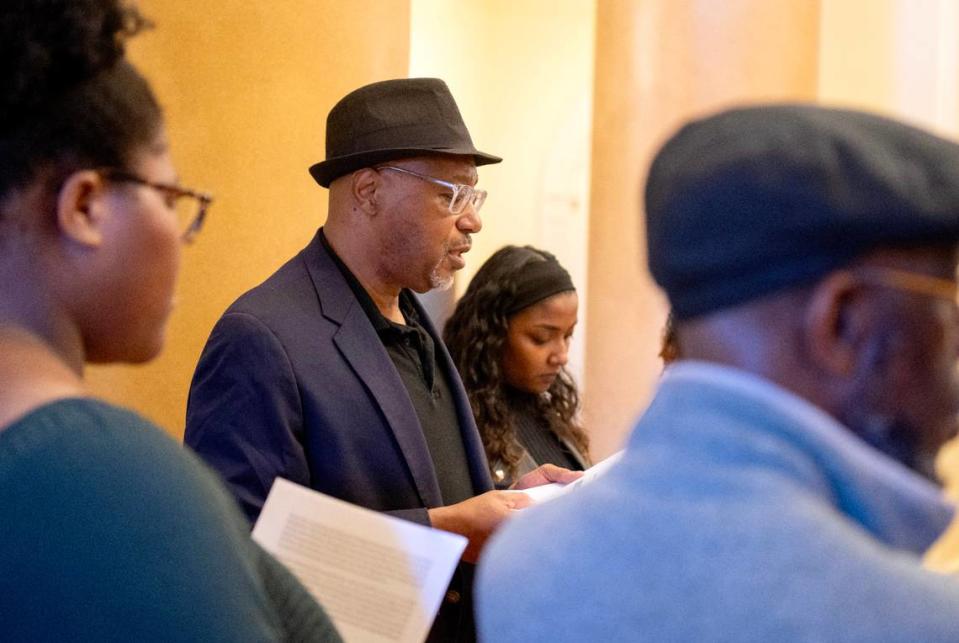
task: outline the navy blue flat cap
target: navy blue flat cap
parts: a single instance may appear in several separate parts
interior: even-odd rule
[[[804,105],[771,105],[730,110],[687,124],[665,143],[652,163],[645,191],[648,261],[654,279],[668,295],[676,319],[686,319],[740,304],[774,292],[814,281],[875,248],[959,242],[959,145],[904,123],[866,113]]]

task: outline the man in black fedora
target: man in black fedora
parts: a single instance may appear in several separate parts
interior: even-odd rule
[[[263,283],[240,297],[218,321],[199,361],[189,396],[185,441],[222,474],[251,520],[256,519],[275,477],[282,477],[359,505],[469,537],[465,563],[474,563],[485,540],[510,511],[529,502],[525,495],[493,491],[484,453],[463,386],[440,337],[412,293],[449,286],[482,223],[478,215],[486,194],[477,188],[477,166],[502,161],[475,148],[447,86],[438,79],[406,79],[378,82],[355,90],[335,104],[327,119],[326,160],[309,168],[314,179],[329,190],[329,219],[310,244]],[[431,640],[472,640],[471,565],[457,572],[432,633]],[[520,480],[518,489],[554,480],[568,481],[578,474],[547,466]]]

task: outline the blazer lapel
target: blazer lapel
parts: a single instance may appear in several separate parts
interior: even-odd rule
[[[303,256],[317,291],[323,315],[341,327],[333,336],[334,344],[372,395],[391,429],[408,467],[423,505],[428,508],[442,506],[441,493],[424,435],[408,393],[386,350],[363,309],[357,300],[342,274],[319,240],[315,238]]]
[[[404,456],[424,506],[429,508],[443,505],[441,495],[432,460],[417,416],[406,389],[388,354],[374,330],[361,306],[357,303],[351,308],[340,329],[334,337],[334,342],[373,396],[387,421]]]

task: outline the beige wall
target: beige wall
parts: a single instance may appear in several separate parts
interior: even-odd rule
[[[503,164],[480,168],[480,185],[490,193],[482,214],[484,226],[467,258],[467,267],[457,275],[455,292],[462,293],[479,266],[496,250],[505,244],[530,244],[552,251],[570,272],[583,297],[586,291],[590,132],[591,126],[595,0],[412,0],[411,76],[438,76],[448,81],[478,148],[503,157]],[[581,381],[587,319],[584,305],[571,350],[570,370]]]
[[[185,405],[190,378],[205,340],[223,309],[240,293],[259,282],[307,242],[326,216],[326,191],[313,183],[305,168],[323,157],[325,117],[332,104],[346,92],[369,81],[406,76],[409,53],[409,0],[285,0],[281,2],[249,3],[232,0],[207,0],[200,5],[176,0],[139,0],[140,8],[159,25],[156,30],[134,40],[131,55],[151,81],[165,108],[175,158],[184,184],[211,189],[217,195],[206,227],[194,245],[185,249],[177,306],[170,323],[166,349],[160,358],[147,366],[90,368],[87,378],[95,394],[138,409],[176,437],[182,436]]]
[[[640,191],[646,169],[658,144],[682,121],[698,113],[741,101],[814,99],[817,88],[818,6],[807,0],[600,0],[598,10],[589,249],[589,280],[585,418],[591,434],[594,455],[600,458],[619,447],[639,411],[646,405],[662,367],[657,355],[667,306],[648,276],[645,263]]]
[[[823,102],[853,106],[902,118],[952,136],[959,134],[959,0],[822,0],[822,28],[819,97]]]

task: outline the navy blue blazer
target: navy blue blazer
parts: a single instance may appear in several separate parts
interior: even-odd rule
[[[222,475],[251,521],[255,520],[277,475],[352,503],[429,525],[426,509],[442,506],[440,489],[422,429],[401,377],[355,295],[317,235],[310,244],[261,284],[240,297],[217,322],[199,360],[190,391],[187,410],[185,441]],[[449,427],[462,437],[475,494],[493,489],[483,448],[464,389],[451,358],[424,310],[417,304],[420,320],[435,342],[438,359],[448,373],[459,425]]]

